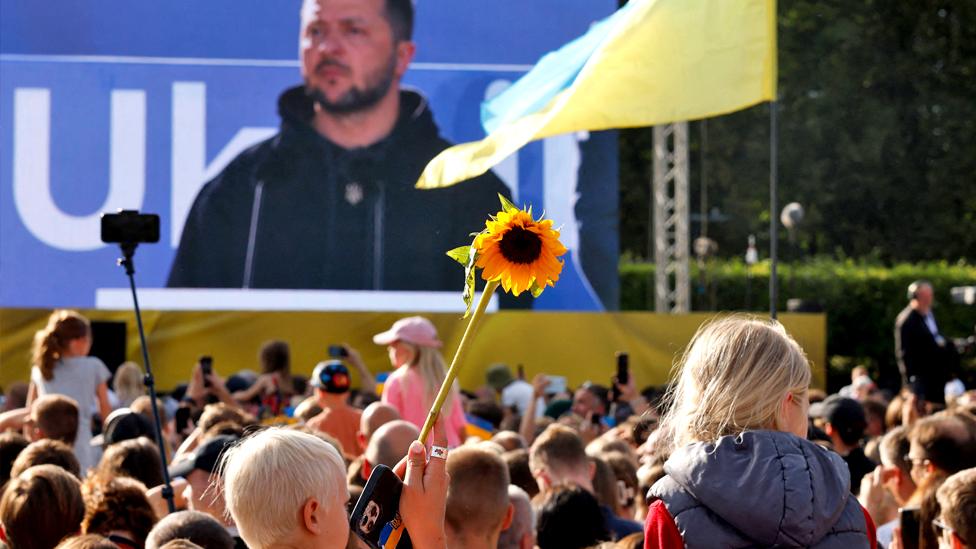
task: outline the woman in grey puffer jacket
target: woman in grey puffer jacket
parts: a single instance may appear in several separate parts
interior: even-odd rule
[[[838,455],[806,440],[810,369],[803,351],[778,323],[736,316],[714,321],[700,328],[685,353],[678,378],[667,393],[670,407],[661,422],[658,449],[671,455],[665,465],[666,476],[653,486],[651,493],[655,500],[650,507],[645,530],[645,549],[679,547],[699,548],[794,547],[853,548],[876,547],[874,524],[859,503],[850,495],[848,466]]]

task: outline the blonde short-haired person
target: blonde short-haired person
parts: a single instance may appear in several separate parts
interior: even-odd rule
[[[739,547],[752,546],[856,548],[876,546],[873,522],[849,491],[849,470],[840,456],[806,440],[810,369],[803,351],[778,323],[738,316],[712,321],[699,329],[686,350],[675,381],[669,389],[670,409],[662,419],[659,451],[671,454],[665,465],[666,476],[652,486],[651,493],[657,500],[650,507],[645,528],[645,547]]]
[[[223,463],[224,500],[244,541],[252,549],[292,548],[297,549],[341,549],[346,547],[349,535],[346,505],[349,499],[343,460],[334,448],[316,436],[298,431],[279,428],[269,428],[244,439],[227,453]],[[405,463],[395,469],[405,480],[400,503],[400,511],[414,547],[445,549],[444,519],[447,484],[444,458],[432,457],[428,464],[424,446],[414,441]],[[447,442],[442,430],[435,429],[434,445],[445,446]]]

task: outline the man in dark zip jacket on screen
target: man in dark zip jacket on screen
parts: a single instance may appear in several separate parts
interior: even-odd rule
[[[302,73],[306,84],[283,92],[277,104],[282,123],[279,134],[244,151],[199,192],[188,217],[166,286],[172,287],[415,290],[457,290],[464,283],[461,269],[444,252],[471,241],[469,233],[481,230],[487,216],[499,209],[497,194],[510,195],[505,185],[491,173],[446,189],[418,190],[413,186],[427,162],[451,144],[440,136],[424,96],[399,86],[414,54],[412,1],[408,0],[304,0],[300,44]]]

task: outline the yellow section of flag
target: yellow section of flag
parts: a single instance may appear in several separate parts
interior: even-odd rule
[[[632,0],[630,16],[620,20],[590,57],[572,83],[557,94],[541,109],[503,124],[481,141],[456,145],[441,152],[426,167],[417,184],[418,188],[446,187],[484,173],[530,141],[574,131],[648,126],[726,114],[776,97],[776,19],[775,0]]]

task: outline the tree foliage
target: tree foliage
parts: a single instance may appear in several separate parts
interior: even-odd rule
[[[976,283],[976,266],[968,263],[939,261],[920,263],[902,263],[886,266],[873,262],[850,260],[837,261],[822,259],[783,265],[778,277],[780,286],[778,310],[785,311],[788,298],[797,298],[819,305],[827,315],[827,353],[832,366],[828,376],[849,380],[849,369],[854,363],[867,365],[875,375],[888,378],[897,377],[893,328],[896,315],[907,304],[906,289],[913,280],[924,279],[933,283],[936,298],[934,311],[941,332],[948,337],[961,338],[973,335],[976,328],[976,306],[954,303],[949,295],[951,287]],[[729,260],[710,260],[704,273],[697,264],[692,265],[692,297],[696,310],[731,311],[749,310],[763,316],[767,314],[769,300],[768,287],[770,271],[768,260],[749,267],[737,258]],[[654,267],[651,263],[635,263],[624,261],[620,265],[621,308],[625,310],[646,310],[652,302]],[[972,369],[976,364],[976,357],[970,355],[964,360]],[[842,366],[839,376],[832,376],[835,364]]]
[[[780,169],[780,206],[795,200],[804,206],[807,216],[797,236],[797,248],[787,247],[785,230],[781,232],[786,260],[794,253],[871,258],[885,262],[939,259],[976,259],[976,3],[971,0],[922,0],[915,2],[781,0],[778,4]],[[709,222],[709,236],[718,242],[720,256],[742,256],[749,234],[756,234],[761,253],[768,244],[769,196],[769,105],[764,105],[707,121],[707,141],[703,147],[701,122],[690,124],[691,205],[697,211],[703,181],[707,183],[707,208],[722,214]],[[648,191],[651,175],[651,130],[621,131],[621,245],[625,254],[648,258]],[[692,223],[692,239],[700,233],[700,223]]]

